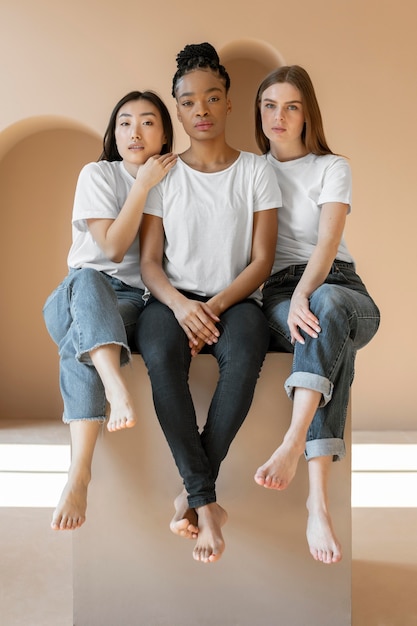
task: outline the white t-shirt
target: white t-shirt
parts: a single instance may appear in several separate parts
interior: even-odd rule
[[[247,152],[240,152],[239,157],[231,166],[220,172],[204,173],[191,168],[180,159],[160,183],[149,191],[144,212],[163,218],[165,236],[164,269],[173,287],[208,297],[215,295],[228,286],[243,270],[250,263],[253,226],[253,214],[258,211],[277,208],[281,205],[281,193],[271,166],[263,157]],[[260,301],[260,295],[258,291],[251,295]]]
[[[279,217],[278,238],[274,266],[271,273],[275,273],[291,265],[307,263],[317,243],[321,207],[324,203],[337,202],[348,204],[350,213],[351,197],[351,172],[349,164],[345,158],[331,154],[319,156],[311,153],[301,158],[285,162],[279,162],[268,152],[267,159],[273,166],[282,193],[283,205],[279,210]],[[354,262],[342,237],[336,258],[343,261]]]
[[[79,175],[75,195],[72,220],[72,230],[73,242],[68,257],[68,267],[73,268],[89,267],[106,273],[117,278],[128,285],[144,289],[140,275],[138,234],[126,253],[121,263],[115,263],[108,259],[93,238],[87,224],[87,219],[96,218],[116,219],[130,191],[135,179],[127,171],[121,161],[102,161],[90,163],[84,166]]]

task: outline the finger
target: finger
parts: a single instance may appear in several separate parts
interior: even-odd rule
[[[297,342],[303,345],[305,344],[305,340],[304,339],[300,333],[297,328],[291,332],[291,342],[293,346],[294,346],[296,342]]]
[[[203,317],[199,315],[196,319],[191,322],[192,325],[191,328],[194,333],[204,341],[212,343],[217,341],[220,334],[219,330],[217,328],[211,320],[205,316]]]
[[[215,321],[219,323],[220,319],[211,309],[206,303],[201,303],[203,309],[210,318]]]

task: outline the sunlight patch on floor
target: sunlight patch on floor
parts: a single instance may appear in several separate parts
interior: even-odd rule
[[[57,445],[7,444],[0,444],[0,507],[25,507],[54,508],[67,479],[67,473],[70,462],[70,445]]]
[[[388,508],[417,508],[417,444],[380,444],[352,444],[352,506],[358,508],[373,508],[377,507]]]

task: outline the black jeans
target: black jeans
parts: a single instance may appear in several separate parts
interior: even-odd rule
[[[250,408],[256,383],[268,348],[269,336],[268,324],[261,308],[253,300],[246,300],[233,306],[222,315],[219,324],[220,336],[216,344],[204,348],[203,352],[212,354],[216,358],[219,368],[219,379],[210,406],[206,422],[201,434],[198,428],[195,410],[188,383],[191,356],[187,337],[169,308],[152,297],[140,317],[137,326],[137,344],[147,367],[151,382],[156,413],[187,491],[189,506],[194,508],[216,501],[215,483],[221,463]],[[190,298],[202,300],[193,294],[186,294]]]

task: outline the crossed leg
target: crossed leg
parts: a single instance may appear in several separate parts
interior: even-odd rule
[[[321,394],[316,391],[297,387],[294,393],[294,401],[292,421],[281,445],[277,448],[268,461],[257,470],[254,478],[256,483],[270,489],[282,490],[288,487],[296,472],[299,459],[305,448],[306,434],[319,404]],[[309,479],[309,493],[307,501],[308,516],[307,531],[307,539],[311,553],[314,559],[327,564],[336,563],[342,559],[342,550],[334,531],[329,511],[327,489],[329,471],[333,461],[332,455],[312,458],[308,463]]]
[[[110,413],[107,428],[110,432],[132,427],[136,424],[137,418],[132,399],[127,387],[121,371],[120,362],[121,346],[117,344],[105,344],[94,350],[90,351],[90,357],[102,381],[104,387],[106,398],[110,406]]]
[[[267,488],[282,490],[288,487],[296,472],[299,459],[304,452],[307,432],[321,399],[321,393],[314,390],[297,387],[294,392],[293,409],[291,424],[281,444],[275,451],[267,462],[257,469],[254,478],[256,483]]]

